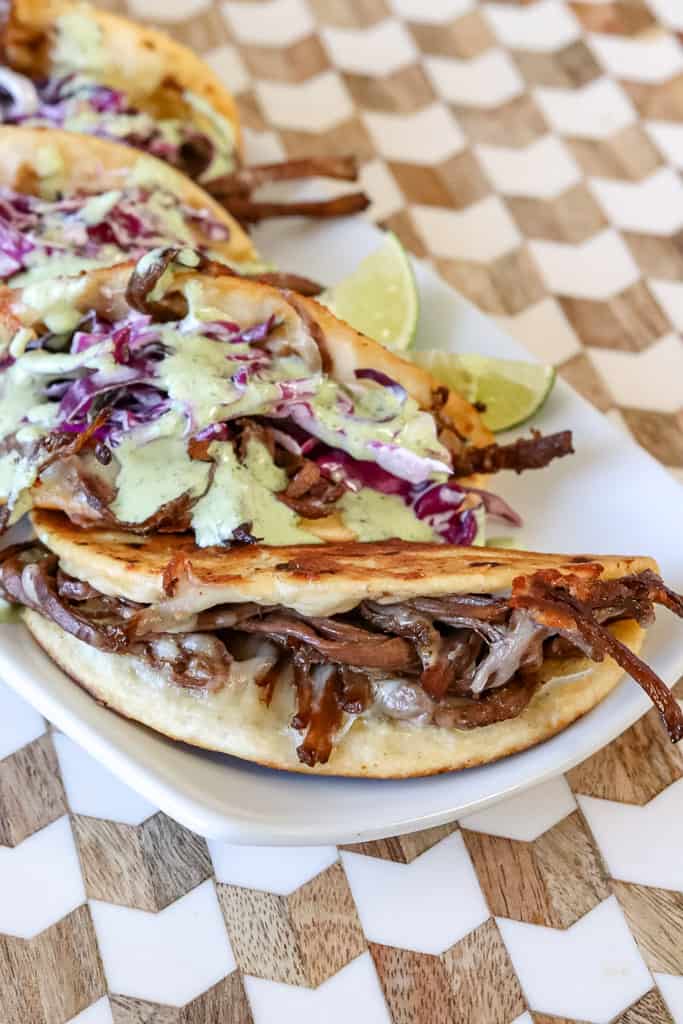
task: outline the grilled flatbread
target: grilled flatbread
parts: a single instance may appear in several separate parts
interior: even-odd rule
[[[205,261],[202,273],[187,268],[204,260],[194,252],[173,250],[143,257],[136,267],[123,265],[0,294],[0,327],[9,348],[0,376],[0,394],[5,402],[3,444],[5,495],[14,520],[30,504],[64,509],[80,526],[106,524],[141,533],[193,530],[201,545],[259,540],[279,544],[396,537],[453,541],[453,530],[474,530],[473,509],[486,501],[477,490],[486,479],[471,462],[470,450],[487,451],[492,438],[475,409],[458,394],[439,389],[429,374],[361,335],[312,300],[234,275],[226,267]],[[466,459],[457,486],[447,481],[452,458]],[[458,448],[453,456],[441,436]]]
[[[22,617],[36,640],[68,674],[107,706],[174,739],[285,770],[380,778],[427,775],[486,763],[529,747],[559,732],[598,704],[616,686],[626,668],[653,698],[673,739],[683,736],[683,715],[665,685],[637,657],[655,603],[683,614],[683,602],[663,586],[652,559],[553,555],[480,548],[446,548],[395,541],[376,545],[332,545],[314,549],[253,547],[223,552],[194,549],[187,539],[169,536],[135,541],[128,535],[77,529],[58,513],[35,511],[32,519],[42,547],[11,553],[0,565],[0,587],[11,599],[28,606]]]
[[[159,245],[190,245],[212,254],[214,258],[248,268],[258,258],[248,236],[234,218],[199,186],[159,160],[107,139],[89,138],[55,129],[0,126],[0,187],[4,188],[2,217],[5,228],[2,241],[0,279],[13,283],[78,272],[89,267],[125,262]],[[15,232],[18,244],[11,243]]]
[[[0,121],[10,124],[56,127],[79,133],[113,139],[162,158],[207,188],[243,222],[254,222],[267,217],[301,215],[320,217],[342,216],[364,210],[370,202],[363,192],[345,193],[329,199],[282,202],[251,195],[263,185],[275,181],[319,177],[350,181],[358,179],[358,166],[353,156],[306,157],[280,163],[243,167],[240,130],[235,101],[215,73],[191,51],[160,32],[84,4],[60,0],[16,0],[10,4],[5,26],[0,83],[10,99],[0,104]]]
[[[155,148],[163,156],[165,143],[170,156],[184,144],[190,144],[193,137],[209,140],[219,152],[222,173],[232,170],[241,146],[239,122],[234,100],[220,80],[197,55],[162,32],[111,13],[68,0],[12,0],[3,33],[3,57],[9,67],[33,79],[56,83],[67,96],[73,96],[72,83],[61,84],[67,76],[79,76],[84,84],[91,83],[113,90],[113,98],[98,92],[93,102],[84,88],[80,95],[80,104],[74,112],[72,129],[90,133],[92,120],[100,113],[99,133],[138,138],[145,127],[127,113],[131,108],[166,127]],[[40,111],[25,107],[25,116],[39,118]],[[21,93],[16,100],[21,110]],[[175,162],[182,163],[181,152]]]

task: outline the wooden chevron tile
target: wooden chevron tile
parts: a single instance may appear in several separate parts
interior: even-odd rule
[[[528,923],[566,929],[610,895],[608,882],[596,848],[579,812],[574,812],[531,844],[466,830],[462,833],[492,915]]]
[[[239,52],[245,64],[254,77],[269,80],[299,83],[330,67],[330,61],[318,34],[312,34],[285,47],[279,48],[254,45],[242,45]]]
[[[574,356],[558,367],[558,371],[564,380],[580,394],[601,411],[605,412],[614,406],[614,400],[609,391],[605,382],[591,361],[589,356],[585,351]]]
[[[441,958],[434,956],[388,946],[371,943],[370,949],[389,1010],[393,1024],[413,1024],[423,1021],[433,1024],[450,1024],[465,1019],[456,1015],[455,1002],[449,978]]]
[[[625,914],[631,930],[651,971],[678,975],[683,974],[683,947],[680,940],[683,930],[683,894],[679,892],[617,881],[612,881],[612,887]]]
[[[559,88],[579,88],[601,76],[602,70],[584,40],[579,39],[552,53],[537,51],[515,50],[512,55],[523,77],[529,86],[543,86]]]
[[[80,854],[87,895],[91,898],[144,910],[158,912],[197,886],[212,874],[212,866],[205,840],[184,828],[160,812],[136,826],[75,815],[73,820],[74,834]]]
[[[83,905],[30,941],[0,935],[0,1004],[3,1024],[64,1024],[106,992],[105,980],[88,906]]]
[[[486,312],[501,316],[517,314],[538,302],[547,295],[547,290],[539,274],[536,264],[527,247],[523,246],[487,265],[483,265],[461,260],[437,260],[437,266],[441,273],[454,287]]]
[[[268,122],[264,116],[259,102],[254,92],[250,90],[241,93],[236,98],[236,102],[241,123],[243,127],[255,132],[261,132],[266,131],[269,127]]]
[[[416,858],[455,831],[458,823],[453,823],[440,826],[410,834],[381,840],[343,845],[340,849],[406,864],[410,863]]]
[[[316,987],[343,967],[367,948],[348,884],[341,865],[335,864],[288,896],[279,896],[228,885],[218,885],[217,889],[236,961],[244,973],[285,983]]]
[[[640,116],[645,119],[663,121],[678,121],[683,120],[683,73],[659,85],[634,81],[624,81],[620,83],[636,108]]]
[[[558,299],[569,321],[584,344],[591,347],[608,348],[624,351],[641,351],[673,329],[670,321],[642,279],[614,298],[602,302],[563,296]]]
[[[664,237],[627,231],[621,231],[622,237],[627,244],[636,262],[644,276],[658,278],[670,281],[680,281],[683,277],[683,230],[671,237]]]
[[[402,210],[381,222],[382,227],[395,233],[407,249],[419,258],[426,258],[429,254],[427,248],[416,230],[408,210]]]
[[[424,54],[441,56],[463,60],[469,60],[481,54],[497,44],[491,29],[480,10],[472,10],[448,24],[429,24],[413,22],[407,25],[417,45]]]
[[[328,131],[310,132],[292,129],[281,129],[279,134],[287,156],[292,159],[318,154],[325,155],[344,155],[352,152],[360,162],[374,157],[375,151],[363,122],[359,116],[355,116]]]
[[[240,974],[235,971],[191,1002],[182,1007],[167,1006],[148,1002],[116,994],[110,996],[113,1024],[252,1024],[253,1019]]]
[[[453,994],[453,1004],[455,1008],[455,1020],[464,1024],[509,1024],[525,1010],[525,1004],[521,988],[508,953],[494,919],[490,919],[472,932],[440,957]]]
[[[531,95],[524,94],[492,109],[451,104],[453,111],[461,127],[472,143],[484,143],[503,146],[525,146],[545,135],[549,130],[545,118]]]
[[[45,734],[7,757],[0,761],[0,845],[15,846],[34,833],[67,812],[66,800],[51,736]]]
[[[560,1017],[536,1013],[530,1014],[533,1024],[586,1024],[586,1022],[579,1021],[564,1017]]]
[[[577,244],[587,241],[608,225],[608,221],[585,183],[579,183],[554,199],[544,199],[516,196],[505,196],[505,202],[517,225],[522,234],[529,238]]]
[[[418,1020],[432,1024],[480,1024],[509,1024],[525,1010],[524,998],[510,959],[495,922],[491,918],[439,957],[379,944],[371,943],[370,948],[394,1024],[414,1024]]]
[[[653,989],[634,1004],[618,1017],[614,1024],[675,1024],[672,1016],[661,995],[657,989]]]
[[[230,39],[231,35],[228,26],[219,9],[213,5],[207,5],[207,9],[186,19],[174,20],[163,24],[164,31],[181,42],[200,52],[204,52],[222,44]],[[158,19],[152,18],[152,23],[156,23]]]
[[[308,0],[308,4],[318,21],[324,24],[344,28],[360,28],[369,27],[391,14],[388,4],[385,0]]]
[[[638,124],[630,124],[606,139],[566,138],[566,143],[572,152],[577,162],[587,176],[632,181],[639,181],[647,177],[662,164],[662,156],[642,126]]]
[[[681,413],[672,414],[642,409],[621,408],[620,411],[629,429],[637,441],[656,458],[669,467],[683,468],[683,423]]]
[[[415,63],[399,69],[389,74],[377,76],[344,72],[342,77],[357,107],[370,111],[381,111],[399,114],[408,114],[417,112],[435,101],[436,93],[421,64]]]
[[[633,36],[653,27],[656,23],[652,11],[639,4],[617,0],[597,6],[584,0],[572,0],[569,6],[586,31],[628,36]]]
[[[632,727],[610,744],[570,771],[567,775],[572,790],[576,793],[631,804],[644,805],[675,781],[683,777],[683,753],[672,745],[662,729],[656,710],[652,709]]]
[[[390,160],[389,166],[407,201],[460,210],[483,198],[491,193],[491,187],[474,153],[468,149],[435,166],[424,166]]]

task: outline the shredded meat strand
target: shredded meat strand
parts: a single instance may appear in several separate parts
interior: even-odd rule
[[[585,581],[575,576],[565,576],[554,570],[540,571],[529,577],[520,577],[513,582],[513,590],[510,602],[513,607],[526,609],[539,623],[555,630],[585,651],[593,660],[600,661],[608,654],[641,686],[657,709],[672,741],[677,742],[683,738],[683,712],[673,694],[651,668],[615,637],[599,622],[588,604],[575,595],[577,592],[587,596]],[[652,602],[663,603],[678,615],[683,615],[683,603],[679,596],[668,590],[654,573],[648,571],[619,581],[621,585],[637,591],[646,588]]]
[[[481,595],[454,595],[388,604],[367,601],[341,616],[309,617],[279,606],[261,607],[249,602],[217,606],[201,613],[164,617],[163,605],[147,607],[102,594],[87,583],[74,579],[58,567],[58,559],[37,541],[0,551],[0,593],[12,602],[33,608],[79,639],[104,651],[138,655],[178,686],[212,689],[228,682],[232,658],[230,644],[258,644],[260,637],[270,642],[272,666],[259,681],[268,701],[286,666],[292,665],[297,704],[292,726],[305,735],[298,754],[306,764],[325,763],[345,714],[360,715],[377,701],[390,717],[426,719],[444,727],[473,728],[518,716],[540,684],[540,669],[543,658],[585,655],[598,663],[609,655],[641,685],[659,711],[673,742],[683,738],[683,714],[674,697],[656,674],[606,627],[622,618],[649,624],[659,603],[683,617],[683,599],[650,570],[612,580],[598,579],[600,568],[593,564],[570,574],[548,569],[514,579],[510,598]],[[170,595],[181,578],[189,578],[191,567],[182,552],[168,565],[163,584]]]
[[[544,436],[534,430],[532,438],[522,438],[507,445],[492,444],[481,448],[471,445],[465,446],[458,452],[453,452],[453,476],[458,477],[467,476],[479,473],[488,474],[504,470],[513,470],[517,473],[530,469],[538,469],[543,468],[556,458],[561,458],[574,452],[571,431],[563,431],[555,434]]]

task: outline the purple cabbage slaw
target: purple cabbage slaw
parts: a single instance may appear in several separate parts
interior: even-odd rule
[[[43,393],[48,400],[59,402],[59,416],[54,431],[75,434],[83,432],[103,409],[107,410],[106,420],[96,433],[97,439],[115,448],[125,434],[135,427],[150,424],[170,410],[173,402],[156,382],[158,366],[166,354],[159,325],[142,313],[131,312],[125,320],[112,324],[89,312],[73,331],[69,352],[87,357],[95,346],[106,345],[113,356],[115,369],[90,370],[73,378],[61,376],[47,383]],[[479,527],[475,511],[479,509],[516,527],[522,520],[501,497],[484,490],[462,486],[454,481],[413,480],[400,476],[371,460],[359,460],[340,448],[329,447],[286,413],[286,404],[294,411],[301,403],[301,394],[313,391],[314,382],[304,379],[280,383],[281,398],[266,415],[256,418],[272,429],[276,440],[289,451],[313,460],[326,478],[343,483],[351,493],[366,487],[399,498],[412,509],[417,519],[426,522],[443,542],[456,545],[470,545],[475,541]],[[218,321],[203,323],[203,334],[221,343],[265,342],[277,322],[273,316],[242,331],[236,322]],[[263,348],[255,348],[252,360],[240,367],[232,379],[244,388],[251,373],[259,371],[269,360]],[[229,421],[213,423],[193,434],[195,440],[229,441],[231,436]],[[375,370],[361,375],[395,391],[400,385]],[[0,372],[15,361],[9,356],[0,362]],[[52,335],[31,344],[37,348]]]
[[[155,118],[131,105],[125,93],[70,72],[35,82],[25,77],[25,87],[34,93],[33,102],[24,104],[0,84],[0,92],[10,96],[13,102],[0,104],[0,119],[7,124],[64,128],[72,119],[89,115],[94,116],[91,130],[83,122],[79,123],[78,130],[140,149],[180,169],[184,168],[186,147],[197,147],[206,155],[207,168],[216,154],[216,143],[208,135],[178,119],[172,120],[173,140],[163,131]],[[126,121],[130,122],[127,129],[121,129]],[[116,118],[116,130],[112,120]]]
[[[216,241],[229,239],[229,228],[212,218],[207,211],[199,211],[181,202],[168,190],[134,187],[121,190],[119,197],[99,223],[89,224],[81,218],[82,209],[95,197],[86,193],[54,201],[49,201],[15,192],[8,188],[0,188],[0,278],[7,279],[33,265],[39,255],[45,258],[61,254],[97,259],[105,246],[113,246],[128,258],[137,257],[156,247],[171,245],[187,246],[188,240],[170,236],[162,221],[163,217],[148,204],[153,192],[163,208],[180,210],[184,219],[202,230],[207,238]],[[59,225],[59,241],[44,234],[56,221]]]

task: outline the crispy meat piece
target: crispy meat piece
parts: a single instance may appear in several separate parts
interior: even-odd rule
[[[239,195],[221,199],[222,203],[237,220],[245,224],[253,224],[269,218],[300,216],[306,216],[318,219],[327,219],[350,215],[364,211],[370,204],[370,198],[363,192],[355,192],[324,200],[283,202],[259,201]]]
[[[343,483],[336,483],[323,477],[315,464],[306,459],[285,490],[276,497],[303,518],[311,519],[324,518],[332,512],[337,502],[343,495],[346,489]],[[317,479],[312,479],[317,472]]]
[[[481,473],[488,474],[507,469],[514,470],[517,474],[528,469],[538,469],[543,468],[556,458],[560,458],[573,453],[571,431],[563,431],[555,434],[543,436],[538,431],[534,431],[531,438],[523,438],[506,445],[493,444],[480,448],[470,445],[462,448],[460,452],[453,452],[453,477],[461,477]]]
[[[589,604],[575,594],[587,595],[587,582],[578,576],[563,575],[554,569],[535,573],[529,577],[519,577],[513,583],[511,605],[528,611],[537,622],[575,644],[593,660],[600,662],[608,654],[641,686],[657,709],[673,743],[683,739],[683,711],[669,689],[650,667],[611,634],[608,629],[598,621]],[[683,614],[683,604],[679,596],[668,590],[654,573],[648,572],[622,579],[619,583],[633,590],[647,589],[651,601],[664,604],[678,614]],[[608,590],[597,588],[598,593],[613,598]],[[591,582],[591,589],[597,585]]]

